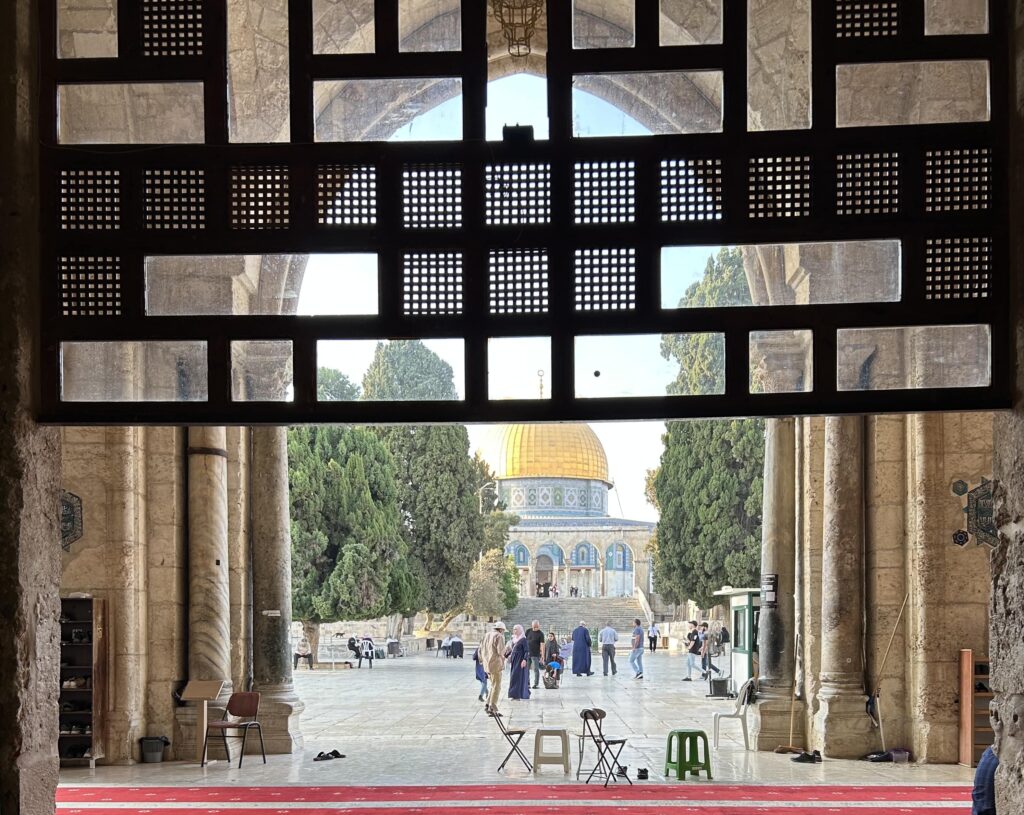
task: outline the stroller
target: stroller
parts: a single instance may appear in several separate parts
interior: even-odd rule
[[[543,681],[545,689],[558,689],[560,685],[561,674],[565,664],[563,658],[559,657],[546,664],[545,673],[543,677]]]

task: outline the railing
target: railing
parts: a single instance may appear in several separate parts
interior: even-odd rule
[[[654,614],[644,591],[637,585],[634,589],[634,596],[640,605],[646,619],[648,627],[654,622]]]

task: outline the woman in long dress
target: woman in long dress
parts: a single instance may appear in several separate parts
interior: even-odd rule
[[[528,666],[529,662],[528,645],[522,625],[516,624],[513,629],[512,649],[509,658],[511,673],[508,693],[509,699],[525,700],[530,698],[529,675]]]

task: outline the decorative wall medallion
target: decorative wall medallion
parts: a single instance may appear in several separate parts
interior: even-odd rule
[[[992,484],[990,479],[982,478],[979,486],[969,490],[967,481],[957,480],[951,486],[952,492],[959,497],[966,496],[966,505],[963,510],[967,520],[967,529],[955,532],[952,537],[953,543],[958,546],[965,546],[972,535],[978,545],[983,544],[995,548],[999,536],[994,522]]]
[[[70,551],[71,544],[79,540],[83,535],[83,514],[81,498],[67,491],[62,491],[60,509],[61,546],[64,551]]]

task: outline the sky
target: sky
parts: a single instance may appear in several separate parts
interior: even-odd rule
[[[579,398],[663,395],[678,367],[660,357],[660,334],[606,337],[582,337],[577,340],[575,390]],[[663,422],[611,422],[592,424],[607,453],[611,478],[615,484],[608,509],[612,515],[641,520],[657,521],[657,514],[644,497],[645,472],[659,465]],[[311,255],[299,299],[298,313],[306,315],[373,314],[377,312],[377,260],[373,254]],[[512,338],[493,339],[489,346],[489,394],[492,399],[538,398],[542,378],[546,395],[550,393],[550,342],[545,338]],[[500,141],[504,124],[533,125],[536,139],[548,138],[545,83],[538,77],[519,74],[489,83],[486,138]],[[581,91],[573,91],[574,136],[647,135],[643,126],[603,100]],[[718,252],[718,247],[671,247],[662,255],[662,308],[675,308],[687,287],[702,277],[708,257]],[[393,140],[461,138],[462,99],[456,97],[421,115],[394,134]],[[372,361],[376,340],[347,340],[318,343],[318,365],[339,369],[358,384]],[[425,340],[426,345],[452,366],[458,396],[465,396],[464,346],[460,339]],[[484,426],[469,427],[471,446],[475,451],[488,435]]]

